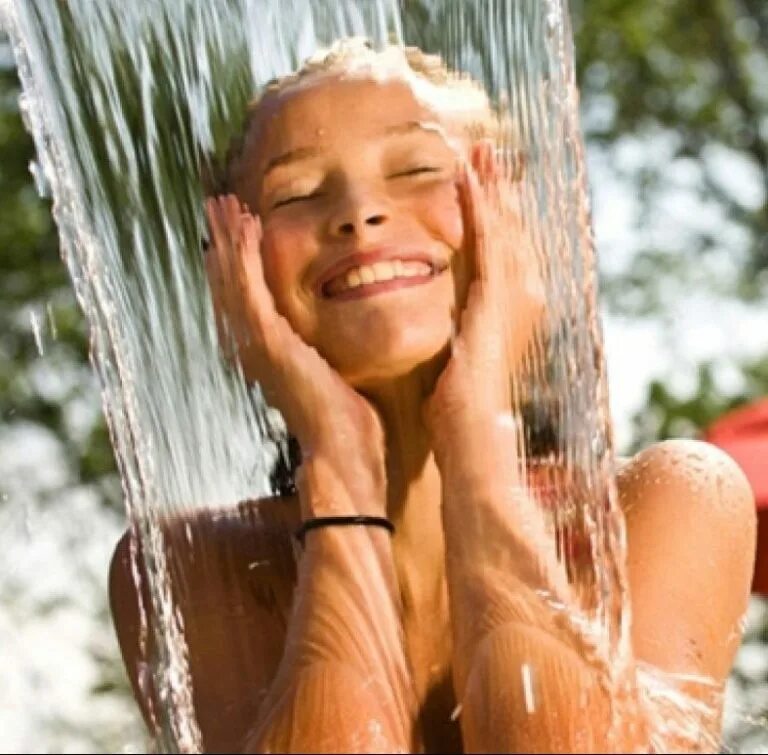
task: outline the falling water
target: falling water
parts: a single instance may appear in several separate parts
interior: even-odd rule
[[[285,455],[285,428],[279,415],[220,358],[210,299],[202,268],[203,175],[223,158],[240,128],[247,102],[266,82],[295,70],[308,57],[342,37],[366,36],[377,48],[391,42],[419,47],[481,83],[512,127],[513,139],[498,143],[521,175],[521,206],[547,292],[546,324],[513,377],[518,409],[525,423],[523,458],[536,473],[536,489],[577,600],[562,616],[576,627],[594,661],[606,664],[619,691],[628,641],[623,524],[617,505],[600,329],[596,311],[595,266],[566,0],[221,0],[164,0],[150,3],[0,0],[0,9],[11,32],[24,89],[22,109],[37,146],[40,166],[52,191],[64,258],[91,331],[91,354],[121,475],[133,546],[134,575],[147,572],[139,640],[155,649],[154,669],[144,681],[156,689],[162,708],[155,712],[164,751],[201,752],[204,743],[195,714],[183,615],[178,609],[173,558],[185,544],[168,540],[164,523],[201,513],[236,512],[238,503],[275,493],[270,472]],[[522,665],[527,707],[536,708],[531,685],[537,669]]]

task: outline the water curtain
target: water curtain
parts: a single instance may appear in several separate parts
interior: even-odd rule
[[[147,574],[142,611],[142,643],[151,640],[157,657],[147,676],[163,704],[156,713],[164,750],[201,751],[203,744],[195,717],[183,619],[174,601],[173,570],[163,533],[163,520],[195,510],[234,510],[237,502],[273,493],[274,466],[285,463],[287,445],[282,420],[243,379],[220,359],[210,300],[202,266],[204,176],[221,160],[240,129],[246,104],[270,80],[293,71],[308,57],[343,37],[364,36],[378,49],[389,43],[418,46],[484,86],[502,120],[510,124],[496,146],[515,164],[523,214],[535,245],[547,293],[546,323],[512,380],[524,436],[523,461],[535,471],[543,508],[582,610],[565,618],[582,624],[582,632],[605,662],[622,657],[628,639],[623,570],[624,534],[614,488],[611,439],[600,329],[596,313],[595,268],[567,0],[173,0],[137,3],[81,0],[1,0],[0,9],[13,40],[24,91],[22,106],[53,199],[63,256],[90,327],[92,363],[100,379],[102,399],[121,476],[129,522],[136,535],[134,559],[141,559]]]

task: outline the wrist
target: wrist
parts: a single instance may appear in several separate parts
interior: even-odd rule
[[[351,516],[356,515],[383,516],[386,509],[386,480],[383,464],[344,459],[330,458],[323,454],[316,453],[304,459],[297,473],[297,486],[303,519],[332,516]]]
[[[510,413],[477,412],[471,415],[468,411],[458,422],[453,418],[443,417],[432,425],[433,451],[443,479],[454,488],[471,487],[478,490],[497,489],[501,486],[521,483],[520,461],[524,458],[519,418]]]

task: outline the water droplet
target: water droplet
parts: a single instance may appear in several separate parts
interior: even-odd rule
[[[46,177],[45,172],[39,162],[32,160],[29,164],[29,171],[33,178],[38,195],[43,198],[48,198],[50,195],[50,188]]]
[[[53,340],[56,340],[58,336],[58,333],[53,310],[50,300],[46,305],[47,318],[50,335]]]
[[[30,313],[30,321],[37,350],[40,356],[43,356],[44,352],[44,348],[42,336],[42,329],[40,319],[36,311],[32,310]]]
[[[523,689],[526,711],[529,715],[535,712],[536,708],[533,688],[531,666],[527,662],[521,665],[521,673],[522,677]]]
[[[23,508],[23,524],[24,532],[27,538],[31,538],[33,529],[32,522],[32,517],[31,506],[25,504]]]

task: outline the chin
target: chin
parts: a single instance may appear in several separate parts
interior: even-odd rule
[[[401,333],[395,338],[382,338],[381,332],[374,337],[362,338],[353,342],[347,341],[343,349],[335,348],[326,358],[348,384],[360,390],[390,383],[411,375],[415,375],[422,369],[430,369],[437,359],[446,353],[450,335],[450,325],[428,334],[419,334],[411,332]]]

